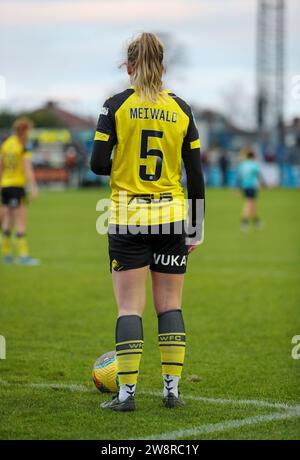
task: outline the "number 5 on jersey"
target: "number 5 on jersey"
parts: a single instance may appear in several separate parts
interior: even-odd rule
[[[141,141],[141,145],[140,158],[143,160],[147,160],[149,156],[156,157],[156,161],[155,170],[153,174],[147,173],[147,165],[140,165],[139,170],[139,175],[142,180],[147,181],[157,181],[161,176],[162,171],[163,153],[160,149],[152,149],[148,150],[148,141],[149,137],[158,138],[163,138],[163,132],[154,130],[142,130]]]

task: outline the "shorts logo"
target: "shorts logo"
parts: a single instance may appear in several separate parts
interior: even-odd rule
[[[108,115],[109,109],[106,107],[102,107],[100,111],[100,115],[106,115],[104,116]]]
[[[12,198],[11,200],[10,198],[9,205],[12,208],[17,208],[19,205],[19,200],[16,198]]]
[[[160,264],[164,266],[179,266],[177,267],[185,266],[187,262],[187,256],[173,255],[158,254],[154,253],[154,260],[155,264]]]
[[[115,258],[112,262],[112,268],[115,270],[117,270],[118,264],[118,262]]]
[[[120,271],[124,269],[124,266],[120,265],[120,263],[115,259],[113,259],[111,263],[111,265],[113,269],[113,270],[118,271]]]

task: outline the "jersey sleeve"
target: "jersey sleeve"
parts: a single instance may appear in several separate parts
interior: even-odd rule
[[[104,175],[110,175],[111,169],[111,156],[113,148],[117,141],[114,111],[109,98],[104,104],[101,110],[98,121],[95,134],[91,160],[91,169],[95,174]]]
[[[182,151],[182,155],[187,177],[187,185],[189,205],[188,209],[189,235],[191,242],[195,241],[202,242],[204,238],[204,223],[205,201],[205,186],[201,160],[199,135],[191,109],[189,109],[187,113],[189,117],[189,123],[186,135],[183,142]]]
[[[189,123],[186,136],[184,140],[184,144],[185,149],[195,150],[196,149],[200,149],[201,147],[198,130],[196,126],[193,114],[191,109],[189,108],[188,114],[189,118]]]
[[[109,141],[116,142],[116,137],[115,120],[113,108],[109,98],[104,104],[100,112],[99,116],[94,140]]]

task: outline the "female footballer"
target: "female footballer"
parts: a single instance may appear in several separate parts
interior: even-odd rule
[[[91,161],[91,170],[97,174],[111,176],[111,211],[108,235],[110,262],[113,284],[118,310],[118,318],[116,324],[116,353],[120,389],[118,394],[112,401],[103,403],[101,407],[118,411],[131,411],[135,409],[134,397],[143,347],[143,335],[142,318],[145,305],[146,281],[149,269],[152,277],[153,298],[158,320],[158,339],[161,357],[163,381],[163,403],[168,409],[184,405],[178,390],[185,354],[185,330],[181,306],[183,284],[188,256],[203,240],[204,184],[200,156],[200,141],[191,110],[188,104],[171,92],[163,89],[162,79],[164,50],[161,41],[152,33],[143,33],[128,45],[126,66],[132,86],[107,100],[101,111],[96,131]],[[188,226],[185,220],[184,193],[181,184],[182,160],[186,168],[189,205]]]
[[[247,149],[245,153],[245,158],[241,162],[238,168],[238,184],[245,199],[242,211],[241,224],[241,229],[244,231],[248,231],[250,222],[252,221],[256,228],[263,228],[257,211],[257,198],[259,185],[262,180],[260,165],[256,159],[256,155],[253,149]]]
[[[24,117],[16,120],[14,127],[15,133],[6,139],[0,148],[0,178],[2,206],[2,253],[4,262],[9,264],[14,262],[12,251],[11,238],[13,229],[15,229],[16,235],[17,263],[24,265],[37,265],[39,261],[30,257],[28,253],[28,247],[26,239],[27,210],[26,201],[26,192],[25,188],[27,184],[30,186],[32,198],[36,198],[38,191],[30,159],[31,155],[27,148],[29,132],[32,126],[32,121]]]

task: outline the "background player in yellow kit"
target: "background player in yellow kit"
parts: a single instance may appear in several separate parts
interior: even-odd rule
[[[117,363],[120,386],[119,394],[110,402],[103,403],[101,407],[119,411],[135,410],[134,397],[143,345],[142,317],[145,303],[146,279],[150,268],[151,272],[154,304],[158,317],[158,339],[161,355],[163,382],[163,404],[170,409],[184,404],[177,389],[185,357],[185,331],[181,305],[182,291],[188,253],[194,250],[203,239],[204,199],[204,185],[200,155],[200,140],[190,107],[181,99],[169,91],[163,90],[162,81],[164,48],[155,34],[143,33],[129,45],[127,55],[127,70],[133,86],[107,100],[102,108],[97,126],[90,168],[97,174],[110,175],[112,192],[109,232],[109,251],[113,283],[119,314],[116,326],[116,345]],[[184,193],[181,183],[182,159],[187,173],[188,197],[191,201],[189,208],[189,225],[187,229],[185,219]],[[110,155],[115,147],[112,161]]]
[[[32,121],[24,117],[16,120],[14,127],[15,133],[6,139],[0,147],[0,178],[2,206],[2,252],[4,263],[10,263],[14,262],[11,240],[13,228],[16,234],[17,263],[24,265],[37,265],[39,261],[30,257],[28,253],[28,247],[26,239],[27,212],[26,197],[26,186],[30,186],[31,196],[34,200],[37,197],[38,191],[31,162],[31,155],[27,148],[29,132],[32,126]]]

